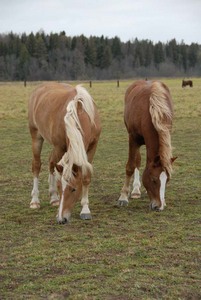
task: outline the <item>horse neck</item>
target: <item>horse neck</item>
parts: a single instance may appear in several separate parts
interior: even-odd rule
[[[152,147],[151,147],[148,145],[146,145],[146,164],[147,166],[154,161],[155,157],[159,155],[159,148],[154,146]]]
[[[155,159],[159,154],[162,165],[168,173],[170,175],[171,175],[172,169],[171,159],[172,155],[171,142],[170,133],[171,132],[167,131],[162,134],[157,136],[157,139],[154,135],[150,135],[149,140],[148,138],[145,142],[146,148],[146,153],[147,157],[146,162],[147,167],[153,162],[154,162]]]
[[[149,129],[150,131],[145,135],[144,133],[144,138],[146,150],[146,158],[147,164],[154,161],[155,157],[159,155],[159,138],[158,134],[155,129],[151,130],[150,129],[152,127],[149,127]]]

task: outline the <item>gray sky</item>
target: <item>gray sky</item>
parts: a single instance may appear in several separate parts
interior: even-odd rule
[[[183,41],[188,44],[195,42],[201,44],[201,0],[0,0],[0,33],[7,33],[11,31],[18,34],[26,32],[28,34],[31,32],[35,33],[42,29],[47,35],[51,32],[58,33],[64,30],[68,36],[73,36],[83,34],[88,37],[91,35],[99,36],[103,35],[109,38],[117,36],[123,41],[133,40],[137,37],[139,40],[146,39],[156,42],[167,42],[174,38],[179,42]]]

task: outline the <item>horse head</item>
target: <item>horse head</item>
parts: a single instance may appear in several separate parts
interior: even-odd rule
[[[162,165],[160,158],[160,156],[156,156],[154,160],[148,163],[143,173],[142,179],[144,187],[146,188],[148,195],[150,199],[150,206],[152,210],[159,210],[159,211],[163,210],[166,204],[165,203],[165,190],[166,184],[169,179],[169,175],[168,174]]]
[[[170,178],[170,174],[168,172],[162,164],[161,159],[159,155],[157,155],[154,159],[154,160],[147,163],[145,170],[144,170],[142,178],[143,184],[147,191],[148,195],[150,199],[150,208],[153,210],[162,211],[166,205],[165,200],[165,191],[166,185]],[[177,157],[172,157],[170,163],[172,164]]]
[[[57,163],[56,167],[57,173],[58,186],[60,194],[60,203],[58,211],[57,220],[58,224],[64,224],[69,222],[71,214],[72,209],[76,202],[81,198],[82,188],[82,176],[80,168],[75,165],[73,165],[73,175],[69,182],[67,181],[63,175],[63,167]]]

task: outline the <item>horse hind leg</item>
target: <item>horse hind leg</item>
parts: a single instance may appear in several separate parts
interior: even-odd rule
[[[32,199],[30,203],[30,208],[34,209],[39,208],[40,208],[39,191],[38,187],[39,179],[38,180],[41,167],[41,161],[40,157],[43,143],[44,140],[43,139],[38,133],[38,131],[34,129],[35,130],[30,130],[32,138],[32,150],[33,154],[32,165],[32,172],[34,177],[33,180],[33,188],[31,193]]]
[[[136,165],[136,154],[138,153],[138,149],[139,147],[135,142],[132,136],[130,134],[129,136],[129,151],[128,160],[126,166],[126,175],[125,180],[120,196],[118,200],[118,205],[120,206],[124,206],[128,205],[129,201],[128,199],[129,197],[130,185],[130,181],[135,169]]]

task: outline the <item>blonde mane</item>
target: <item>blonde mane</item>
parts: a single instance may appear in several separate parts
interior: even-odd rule
[[[78,85],[76,88],[77,93],[75,97],[71,100],[67,106],[67,112],[64,118],[66,133],[69,140],[68,150],[63,156],[59,163],[59,164],[63,166],[63,176],[66,181],[69,181],[73,176],[73,164],[75,164],[81,168],[83,176],[88,172],[92,173],[92,165],[88,161],[87,155],[84,144],[83,139],[83,131],[79,119],[77,112],[78,103],[82,103],[81,104],[84,110],[87,113],[92,124],[94,124],[94,103],[92,98],[86,90],[82,86]]]
[[[166,89],[164,88],[162,84],[158,82],[154,82],[152,86],[151,94],[150,99],[150,107],[149,109],[153,124],[158,133],[159,137],[159,153],[162,164],[169,176],[171,176],[172,170],[172,165],[171,160],[172,156],[171,137],[170,133],[172,124],[172,111],[170,106],[168,103],[168,98],[169,96]]]

